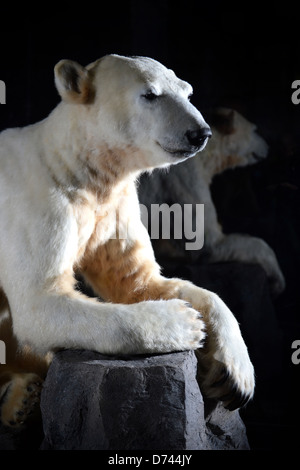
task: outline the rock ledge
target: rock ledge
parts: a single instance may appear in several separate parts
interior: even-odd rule
[[[45,437],[41,449],[49,449],[88,450],[92,449],[105,450],[220,450],[249,449],[245,428],[238,411],[230,412],[226,410],[219,404],[213,407],[211,403],[204,403],[196,378],[197,361],[193,351],[149,356],[111,357],[88,351],[68,351],[58,352],[49,370],[42,395],[41,405]]]

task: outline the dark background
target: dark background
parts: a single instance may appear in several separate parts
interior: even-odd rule
[[[300,138],[299,133],[300,107],[291,103],[292,82],[300,77],[300,49],[299,16],[294,4],[286,2],[264,6],[261,2],[240,2],[234,6],[227,2],[187,1],[183,2],[126,0],[122,2],[88,3],[64,3],[57,7],[52,3],[35,4],[34,9],[27,5],[23,8],[16,4],[1,8],[0,53],[0,79],[6,82],[6,105],[0,106],[0,129],[31,124],[46,117],[59,100],[53,81],[53,67],[61,59],[66,58],[76,60],[84,65],[106,54],[141,55],[155,58],[174,70],[179,77],[190,82],[194,88],[193,103],[205,114],[205,109],[215,106],[228,106],[236,109],[257,125],[260,132],[270,146],[269,159],[252,167],[228,171],[215,178],[212,189],[219,215],[225,231],[245,232],[264,238],[275,250],[287,282],[287,288],[279,298],[271,300],[273,314],[281,335],[280,344],[275,342],[265,354],[265,361],[274,367],[279,354],[281,363],[269,391],[270,396],[276,390],[280,404],[269,402],[273,415],[266,425],[264,414],[245,417],[252,448],[296,448],[299,436],[299,385],[300,367],[291,363],[291,343],[300,337],[300,323],[299,266],[300,262],[299,223]],[[266,318],[266,336],[272,337],[273,330],[268,331],[268,318]]]

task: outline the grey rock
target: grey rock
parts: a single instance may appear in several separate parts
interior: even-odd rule
[[[238,411],[230,412],[224,409],[220,404],[211,406],[208,412],[196,379],[197,360],[193,351],[151,356],[110,357],[89,351],[64,351],[56,354],[48,373],[42,395],[41,404],[44,432],[45,437],[41,449],[91,450],[170,450],[249,449],[245,428]]]

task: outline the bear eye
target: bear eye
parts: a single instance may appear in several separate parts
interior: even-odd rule
[[[153,101],[158,98],[158,97],[159,96],[152,91],[151,90],[147,91],[144,95],[143,93],[142,97],[149,101]]]

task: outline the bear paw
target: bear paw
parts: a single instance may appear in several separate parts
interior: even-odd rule
[[[14,427],[21,427],[30,418],[34,418],[39,412],[40,397],[42,386],[42,380],[38,375],[31,373],[20,373],[14,375],[12,380],[6,384],[6,391],[5,391],[2,399],[1,414],[1,421],[5,426]]]
[[[226,353],[221,359],[222,352],[220,351],[214,356],[198,350],[197,354],[199,361],[199,370],[200,386],[205,396],[216,399],[222,402],[225,408],[232,411],[246,405],[253,396],[254,393],[255,381],[254,369],[246,351],[242,351],[230,359]]]

